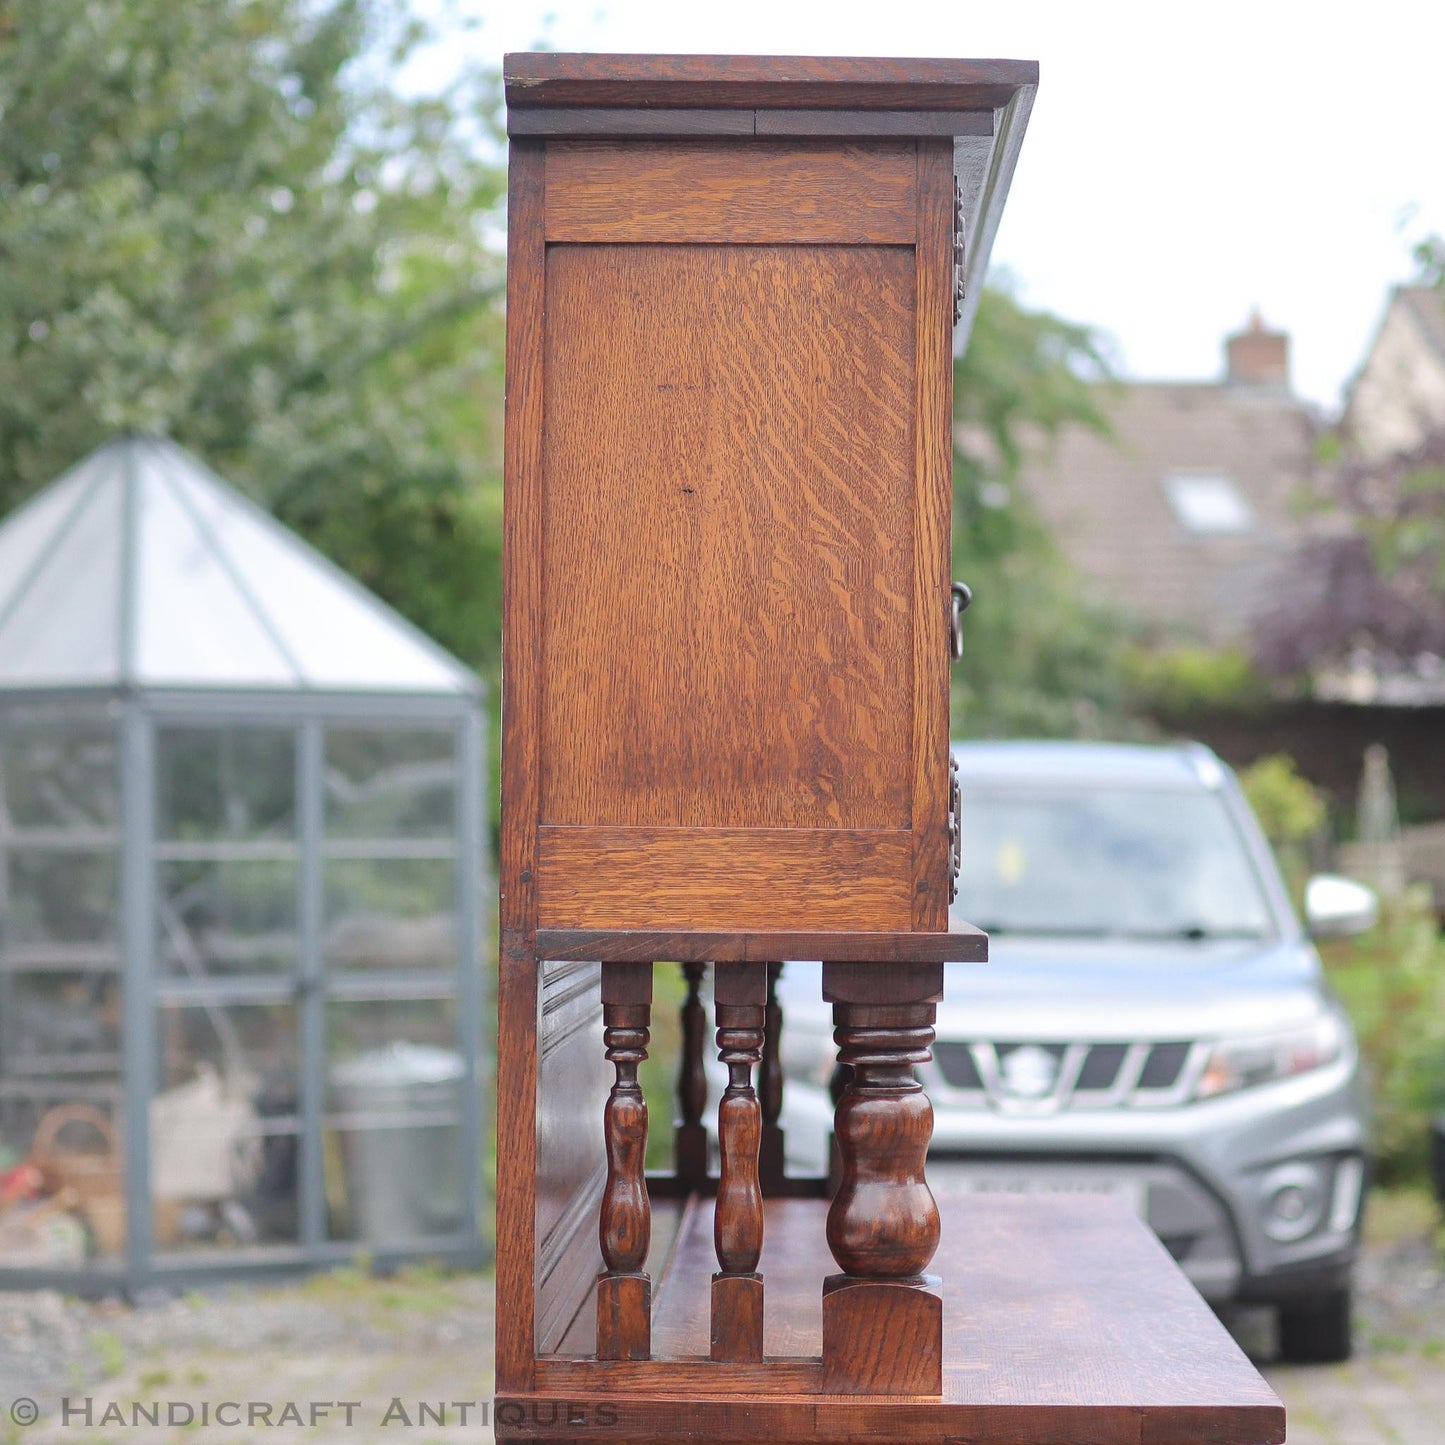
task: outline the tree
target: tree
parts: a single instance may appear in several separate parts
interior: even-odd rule
[[[1090,329],[1022,306],[1005,283],[985,291],[967,351],[955,367],[954,540],[955,575],[970,583],[976,598],[965,618],[965,656],[954,670],[954,731],[957,736],[1067,736],[1129,731],[1123,675],[1123,624],[1088,596],[1017,481],[1028,451],[1047,446],[1063,427],[1074,425],[1108,432],[1101,403],[1110,375],[1099,338]]]
[[[197,452],[470,662],[488,665],[497,634],[501,263],[481,227],[500,199],[503,175],[488,140],[496,107],[495,84],[468,71],[442,94],[404,99],[394,87],[397,70],[426,36],[395,0],[48,0],[0,15],[0,510],[7,509],[117,431],[165,432]]]

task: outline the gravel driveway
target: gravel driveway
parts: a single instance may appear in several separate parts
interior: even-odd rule
[[[5,1445],[151,1445],[155,1442],[330,1442],[423,1445],[486,1439],[492,1351],[491,1280],[485,1275],[448,1276],[415,1269],[382,1281],[347,1272],[284,1287],[246,1288],[206,1296],[190,1295],[133,1309],[116,1303],[86,1304],[49,1293],[0,1295],[0,1441]],[[1290,1445],[1445,1445],[1445,1272],[1434,1240],[1434,1211],[1421,1195],[1380,1200],[1359,1275],[1358,1354],[1348,1365],[1309,1368],[1273,1365],[1266,1316],[1243,1315],[1231,1323],[1288,1407]],[[22,1400],[35,1400],[40,1421],[22,1430],[9,1413]],[[161,1412],[155,1428],[133,1413],[136,1406]],[[233,1405],[206,1424],[201,1411]]]

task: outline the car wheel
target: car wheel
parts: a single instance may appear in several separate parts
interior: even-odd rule
[[[1280,1361],[1290,1363],[1333,1363],[1348,1360],[1352,1353],[1352,1294],[1347,1287],[1321,1295],[1294,1300],[1278,1308],[1278,1340]]]

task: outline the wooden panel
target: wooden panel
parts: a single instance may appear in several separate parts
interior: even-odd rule
[[[591,1289],[601,1264],[597,1219],[606,1170],[603,1142],[603,1112],[612,1073],[604,1057],[599,964],[585,963],[541,963],[541,984],[537,1024],[538,1042],[536,1210],[537,1267],[536,1346],[540,1352],[554,1348]]]
[[[631,55],[597,55],[535,52],[508,54],[503,61],[508,106],[546,105],[681,106],[694,107],[741,106],[963,110],[986,109],[1006,104],[1019,87],[1038,84],[1038,62],[988,59]]]
[[[801,928],[889,930],[909,927],[911,838],[902,831],[649,829],[545,827],[538,832],[538,904],[540,925],[549,928],[628,928],[771,929],[782,910]]]
[[[711,1262],[711,1211],[704,1200],[689,1215],[671,1267],[659,1286],[653,1328],[657,1361],[649,1368],[546,1361],[538,1366],[539,1387],[588,1403],[572,1438],[625,1440],[690,1438],[755,1442],[868,1440],[876,1445],[934,1445],[963,1440],[1000,1445],[1127,1445],[1208,1440],[1215,1445],[1260,1445],[1284,1440],[1284,1411],[1278,1400],[1147,1228],[1111,1200],[953,1196],[934,1179],[944,1220],[943,1244],[933,1267],[943,1280],[945,1357],[943,1398],[838,1399],[820,1393],[821,1289],[834,1267],[824,1240],[824,1201],[780,1200],[769,1202],[762,1268],[769,1290],[764,1342],[777,1363],[754,1367],[746,1383],[705,1360],[709,1344],[707,1272]],[[498,1439],[548,1435],[549,1403],[496,1416]]]
[[[948,913],[947,805],[949,785],[949,646],[952,492],[952,332],[954,195],[951,144],[931,140],[918,145],[917,280],[917,366],[915,377],[917,508],[914,536],[914,592],[913,711],[914,927],[925,931],[946,929]]]
[[[947,932],[759,932],[754,930],[723,933],[680,930],[671,932],[592,929],[541,929],[536,937],[538,958],[580,958],[623,961],[738,962],[804,960],[874,963],[985,962],[988,955],[988,935],[968,925],[956,925]]]
[[[914,590],[914,263],[910,248],[590,247],[549,247],[542,646],[542,821],[552,824],[906,829],[913,803],[910,718]],[[550,925],[577,922],[552,908]]]
[[[915,144],[911,141],[806,146],[778,141],[756,141],[745,148],[716,142],[558,141],[548,145],[546,180],[546,238],[548,242],[910,244],[914,243]]]

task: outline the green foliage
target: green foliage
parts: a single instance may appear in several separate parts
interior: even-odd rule
[[[1098,340],[1088,329],[1022,306],[1006,288],[991,288],[983,296],[966,356],[955,367],[954,574],[970,584],[976,598],[965,618],[965,657],[954,669],[954,736],[1066,736],[1128,733],[1134,728],[1124,710],[1122,622],[1087,595],[1017,482],[1029,450],[1046,446],[1066,424],[1108,430],[1098,399],[1108,372]]]
[[[495,83],[468,71],[443,95],[403,99],[393,85],[396,70],[424,37],[398,0],[52,0],[16,9],[0,30],[0,504],[4,511],[116,432],[165,432],[191,448],[469,661],[486,666],[496,649],[501,264],[482,228],[501,197],[502,175],[486,142],[495,109]]]
[[[1271,754],[1257,760],[1239,774],[1239,780],[1247,798],[1267,837],[1275,845],[1302,843],[1315,836],[1327,820],[1327,809],[1324,799],[1315,786],[1298,773],[1294,760],[1286,754]]]
[[[1239,779],[1244,793],[1273,848],[1295,904],[1302,904],[1311,868],[1311,845],[1328,823],[1328,807],[1324,796],[1298,772],[1293,758],[1283,753],[1263,756],[1240,772]]]
[[[1125,654],[1124,665],[1131,696],[1141,710],[1179,717],[1202,708],[1241,708],[1268,700],[1268,687],[1245,650],[1229,647],[1215,648],[1189,644],[1161,650],[1130,647]]]
[[[1370,1075],[1375,1109],[1375,1150],[1381,1178],[1388,1183],[1423,1182],[1426,1173],[1429,1117],[1445,1108],[1445,944],[1425,890],[1417,888],[1382,916],[1381,924],[1362,938],[1330,945],[1324,950],[1329,978],[1352,1015]]]

